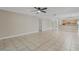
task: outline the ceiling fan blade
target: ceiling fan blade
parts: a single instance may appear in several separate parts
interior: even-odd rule
[[[34,7],[35,9],[40,10],[42,8],[38,7]]]
[[[40,12],[46,13],[46,11],[42,11]]]
[[[38,7],[33,7],[36,9],[38,9]]]
[[[46,10],[48,8],[43,8],[40,10]]]

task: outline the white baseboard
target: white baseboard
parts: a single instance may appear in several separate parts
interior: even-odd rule
[[[16,37],[24,35],[32,34],[33,33],[37,33],[39,31],[35,31],[33,32],[25,33],[17,34],[13,35],[0,38],[0,40],[5,39]]]
[[[40,31],[36,31],[32,32],[26,33],[17,34],[13,35],[0,38],[0,40],[5,39],[16,37],[24,35],[26,35],[39,32]],[[46,28],[48,29],[43,29],[43,31],[52,30],[52,28]]]

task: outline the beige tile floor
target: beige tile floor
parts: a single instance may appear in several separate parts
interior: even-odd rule
[[[57,31],[46,31],[44,32],[35,33],[28,35],[26,35],[18,37],[12,38],[1,40],[0,41],[0,51],[79,51],[79,32],[75,31],[70,32],[72,31],[68,32],[64,31],[55,32]]]

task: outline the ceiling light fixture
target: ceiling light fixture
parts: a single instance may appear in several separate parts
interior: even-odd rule
[[[46,13],[47,8],[45,7],[34,7],[35,11],[33,11],[33,13],[38,14],[42,12],[42,13]]]

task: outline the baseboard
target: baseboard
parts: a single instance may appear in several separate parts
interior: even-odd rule
[[[26,33],[17,34],[13,35],[0,38],[0,40],[5,39],[16,37],[24,35],[26,35],[39,32],[40,31],[36,31],[32,32]],[[52,28],[46,28],[48,29],[43,29],[43,31],[52,30]]]
[[[5,39],[16,37],[24,35],[28,35],[33,33],[37,33],[39,31],[35,31],[33,32],[25,33],[17,34],[13,35],[0,38],[0,40]]]

